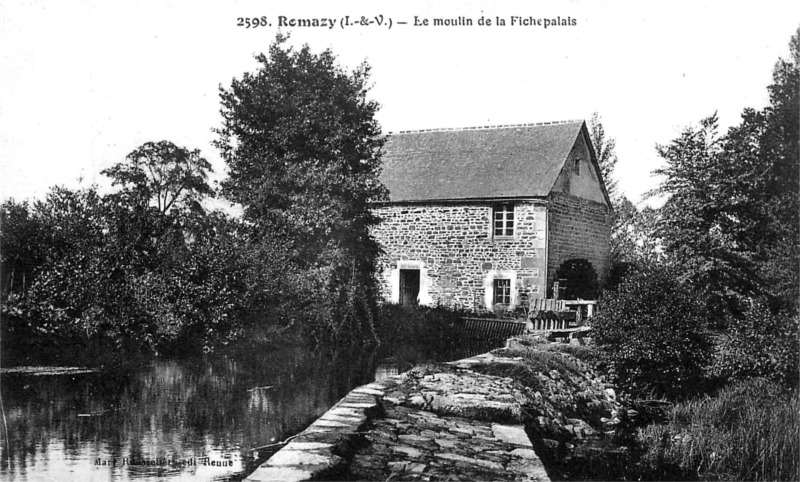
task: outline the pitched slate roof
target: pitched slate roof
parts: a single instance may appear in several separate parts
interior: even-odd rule
[[[583,127],[583,120],[557,123],[533,124],[443,130],[403,131],[390,135],[385,146],[381,179],[390,192],[390,202],[437,200],[495,199],[502,198],[541,197],[548,195]]]

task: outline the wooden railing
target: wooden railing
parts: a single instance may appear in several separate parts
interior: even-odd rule
[[[462,326],[463,334],[468,338],[491,339],[497,339],[506,338],[522,334],[526,327],[526,322],[493,318],[464,318]]]

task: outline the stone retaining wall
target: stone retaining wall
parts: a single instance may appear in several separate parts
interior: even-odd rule
[[[403,376],[399,375],[380,382],[371,383],[353,390],[320,418],[264,463],[244,480],[253,482],[262,481],[288,482],[312,480],[323,478],[332,478],[347,471],[346,462],[342,455],[346,453],[355,435],[363,429],[367,421],[380,413],[379,403],[385,392],[403,382]]]

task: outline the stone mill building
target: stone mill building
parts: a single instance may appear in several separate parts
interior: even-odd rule
[[[443,305],[474,310],[492,309],[499,304],[512,309],[526,299],[551,297],[556,270],[562,262],[572,259],[588,259],[595,269],[602,285],[609,270],[611,206],[585,123],[581,121],[400,132],[390,135],[385,147],[382,180],[390,191],[389,200],[374,207],[383,221],[373,231],[385,252],[381,261],[381,280],[384,298],[388,301],[404,304]]]

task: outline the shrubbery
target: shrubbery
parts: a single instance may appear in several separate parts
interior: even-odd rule
[[[466,313],[442,307],[427,307],[423,306],[407,307],[396,304],[384,304],[379,307],[376,323],[376,332],[381,344],[392,346],[399,346],[413,344],[435,350],[443,351],[455,348],[462,343],[461,331],[458,327]]]
[[[800,451],[800,397],[796,391],[790,392],[765,379],[752,379],[735,383],[723,389],[714,397],[708,396],[678,404],[669,411],[669,424],[649,426],[639,431],[638,439],[644,451],[639,476],[646,480],[700,479],[705,480],[798,480],[800,466],[797,455]]]
[[[116,195],[101,197],[92,189],[75,191],[55,187],[44,201],[37,202],[31,207],[7,201],[0,209],[3,221],[11,214],[23,212],[26,226],[3,224],[0,243],[4,254],[2,268],[11,272],[2,282],[3,310],[2,338],[6,348],[19,348],[22,355],[39,352],[48,347],[71,357],[81,350],[93,358],[95,349],[113,354],[157,351],[163,353],[209,349],[235,338],[248,323],[251,313],[278,307],[277,264],[267,264],[260,260],[278,258],[278,248],[250,242],[241,223],[215,213],[197,215],[182,211],[162,213],[150,207],[123,204]],[[11,242],[21,231],[38,233],[34,240],[35,254]]]
[[[102,171],[119,190],[103,197],[93,188],[74,191],[55,187],[46,200],[29,205],[9,202],[2,205],[0,291],[5,311],[15,316],[13,326],[3,332],[24,340],[35,333],[56,342],[62,340],[107,345],[107,350],[173,353],[185,347],[208,350],[249,333],[274,333],[264,325],[283,328],[308,342],[375,343],[376,290],[375,263],[380,250],[369,229],[379,221],[369,203],[385,198],[386,190],[379,180],[381,146],[386,141],[374,116],[379,104],[367,98],[370,68],[366,63],[349,73],[339,66],[330,50],[315,55],[307,45],[297,51],[285,44],[287,37],[279,34],[266,55],[258,55],[258,72],[245,73],[220,92],[223,118],[216,144],[229,168],[221,193],[244,210],[243,218],[229,219],[219,213],[206,213],[201,202],[215,193],[207,181],[211,166],[198,151],[176,146],[169,141],[149,142],[132,151],[123,162]]]
[[[709,360],[710,346],[705,331],[705,319],[702,305],[691,292],[676,281],[677,277],[665,270],[649,270],[636,273],[624,280],[616,292],[607,292],[598,314],[592,322],[594,340],[601,352],[602,361],[610,374],[622,389],[634,395],[679,396],[692,394],[699,388],[704,379],[704,371]]]
[[[734,380],[755,377],[763,377],[788,386],[798,386],[798,358],[800,354],[798,343],[800,317],[781,313],[775,314],[771,312],[765,303],[756,303],[740,318],[733,318],[729,321],[725,340],[719,348],[713,367],[713,373],[721,378]]]

